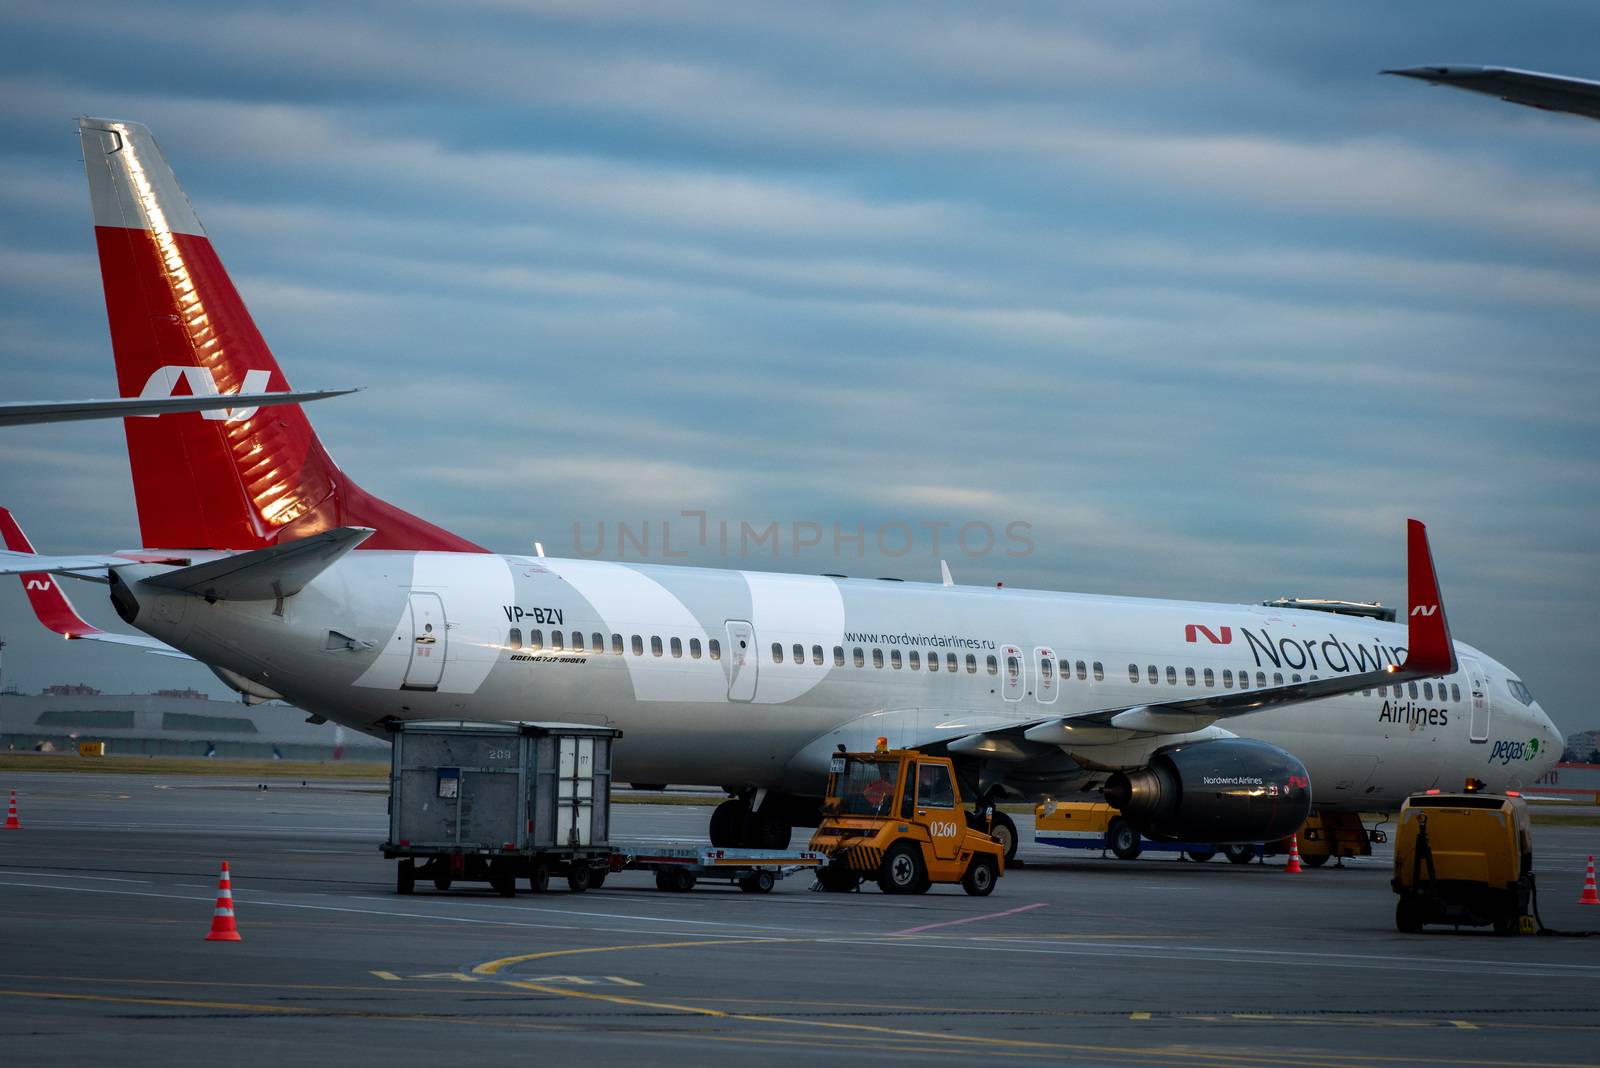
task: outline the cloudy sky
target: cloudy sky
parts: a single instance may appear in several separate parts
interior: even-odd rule
[[[1403,519],[1428,521],[1455,633],[1514,666],[1565,730],[1600,724],[1586,677],[1599,600],[1600,124],[1386,77],[1380,67],[1488,62],[1594,76],[1600,9],[1583,3],[970,5],[750,5],[573,0],[360,5],[153,3],[0,4],[0,395],[16,400],[111,395],[114,385],[74,117],[85,112],[150,124],[294,385],[368,387],[311,411],[329,449],[369,489],[498,551],[573,552],[648,521],[657,560],[662,522],[693,563],[926,578],[938,575],[927,524],[988,524],[1002,539],[988,556],[941,547],[961,581],[1230,601],[1304,594],[1403,601]],[[46,552],[133,546],[137,530],[120,427],[111,423],[7,430],[0,439],[0,495]],[[107,688],[189,684],[223,692],[203,669],[49,639],[10,585],[0,591],[6,679],[26,689],[79,678]],[[818,549],[738,554],[739,523],[817,524]],[[728,553],[696,545],[688,509],[735,531]],[[879,552],[872,532],[898,522],[917,536],[904,556]],[[868,531],[865,558],[833,556],[833,526]],[[1006,556],[1008,523],[1027,523],[1032,553]],[[88,586],[78,602],[98,622],[111,617]]]

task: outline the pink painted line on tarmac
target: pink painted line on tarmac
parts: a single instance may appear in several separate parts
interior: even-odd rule
[[[1042,902],[1021,906],[997,913],[975,916],[929,924],[900,931],[889,933],[893,935],[906,935],[923,932],[928,930],[1004,917],[1039,908],[1045,907],[1047,903]]]

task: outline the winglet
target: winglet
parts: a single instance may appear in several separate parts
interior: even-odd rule
[[[1408,519],[1408,652],[1406,661],[1401,670],[1421,676],[1451,674],[1457,669],[1457,662],[1424,524],[1414,519]]]
[[[75,610],[60,587],[55,576],[45,572],[28,572],[19,575],[30,604],[41,624],[48,629],[69,639],[79,638],[102,633],[99,629],[87,623]],[[14,552],[35,555],[35,550],[8,508],[0,507],[0,539],[8,549]]]

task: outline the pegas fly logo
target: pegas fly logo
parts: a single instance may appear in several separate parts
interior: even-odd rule
[[[1532,761],[1539,754],[1540,744],[1537,739],[1530,739],[1525,742],[1516,742],[1501,740],[1495,742],[1487,762],[1492,764],[1497,761],[1503,766],[1515,761]]]

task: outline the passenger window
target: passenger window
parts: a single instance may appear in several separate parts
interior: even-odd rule
[[[992,654],[987,656],[986,661],[987,674],[994,675],[998,674],[998,662],[996,657]]]
[[[845,664],[845,657],[843,648],[839,646],[835,646],[833,651],[834,663],[835,667],[843,667]]]
[[[510,649],[515,650],[520,650],[522,646],[522,633],[520,628],[511,628],[509,632],[508,643]]]
[[[1215,678],[1213,669],[1206,667],[1203,671],[1203,682],[1205,687],[1212,688],[1215,686]]]
[[[948,768],[941,764],[918,763],[917,794],[919,807],[954,809],[955,805],[953,787]]]
[[[1166,667],[1166,678],[1168,685],[1177,685],[1177,674],[1175,668],[1170,665]]]
[[[1418,687],[1416,682],[1411,682],[1408,684],[1409,694],[1412,699],[1415,699],[1419,696],[1418,691]]]
[[[1188,686],[1195,686],[1197,682],[1195,669],[1192,667],[1185,667],[1185,681]]]
[[[1084,661],[1080,660],[1076,664],[1076,668],[1077,678],[1081,681],[1087,679],[1086,665]],[[1094,667],[1096,681],[1103,680],[1103,668],[1099,662],[1095,662]]]
[[[884,660],[883,651],[879,648],[872,649],[872,659],[874,668],[881,669],[884,665]]]
[[[603,655],[606,651],[605,636],[598,632],[591,634],[591,651],[596,654]]]
[[[1428,700],[1432,700],[1433,696],[1432,683],[1425,680],[1422,686],[1424,699]]]
[[[908,654],[908,665],[911,670],[920,670],[920,653],[916,650],[911,650]]]
[[[624,655],[624,639],[622,635],[618,634],[612,634],[611,639],[613,655]]]
[[[651,654],[655,657],[659,657],[663,655],[663,646],[662,639],[658,636],[652,636],[650,642]]]
[[[1452,683],[1450,689],[1451,687],[1452,700],[1456,702],[1461,702],[1461,697],[1458,684]]]
[[[720,660],[720,642],[716,639],[709,639],[707,646],[709,658],[714,661]]]
[[[541,651],[543,647],[542,631],[538,629],[529,630],[528,647],[530,651],[537,652]]]
[[[1007,679],[1014,681],[1020,678],[1020,661],[1018,657],[1014,656],[1007,656]]]
[[[824,658],[823,647],[819,645],[813,645],[812,650],[812,657],[814,666],[821,666],[824,662]]]
[[[1222,686],[1231,690],[1233,681],[1231,669],[1224,669],[1222,672]]]
[[[805,651],[802,644],[796,643],[792,648],[793,663],[803,665],[805,661]]]
[[[564,636],[559,630],[551,633],[550,649],[554,652],[559,652],[563,651]]]
[[[702,645],[700,639],[696,638],[691,638],[689,644],[689,651],[691,659],[699,660],[702,655]]]
[[[1053,662],[1047,657],[1041,657],[1039,664],[1039,671],[1041,683],[1046,685],[1053,680],[1054,674]]]
[[[977,674],[977,663],[975,654],[966,654],[966,671],[970,674]]]
[[[1257,671],[1256,676],[1256,685],[1259,687],[1266,687],[1266,676],[1264,672]]]
[[[675,658],[681,658],[683,654],[682,642],[680,638],[675,636],[670,639],[670,653]]]
[[[948,653],[946,656],[946,668],[949,673],[956,673],[958,670],[958,658],[956,653]]]
[[[1103,681],[1104,677],[1104,670],[1101,662],[1097,661],[1093,663],[1094,677],[1095,681]],[[1078,678],[1083,679],[1083,663],[1080,661],[1078,665]]]
[[[855,667],[859,668],[863,667],[865,662],[863,649],[859,647],[855,647],[852,652],[853,663]]]
[[[772,659],[775,664],[781,664],[784,658],[782,644],[778,642],[774,642],[771,647]]]
[[[1275,686],[1282,686],[1284,682],[1283,674],[1275,672],[1273,676],[1273,682]]]
[[[1239,671],[1237,679],[1237,684],[1240,689],[1245,689],[1249,688],[1250,678],[1248,671]]]
[[[1153,685],[1158,683],[1159,679],[1159,675],[1158,668],[1153,664],[1148,666],[1147,672],[1149,683]]]
[[[1128,676],[1131,684],[1137,684],[1140,680],[1140,674],[1138,665],[1130,663],[1128,666]]]
[[[584,635],[580,632],[573,632],[571,648],[573,652],[584,652]]]
[[[902,669],[902,656],[900,650],[896,649],[891,651],[890,658],[891,667],[896,670]]]
[[[632,654],[638,656],[643,654],[644,650],[641,635],[634,634],[631,640]]]
[[[929,652],[927,659],[927,669],[931,672],[936,672],[939,670],[940,660],[939,654],[935,652]]]

